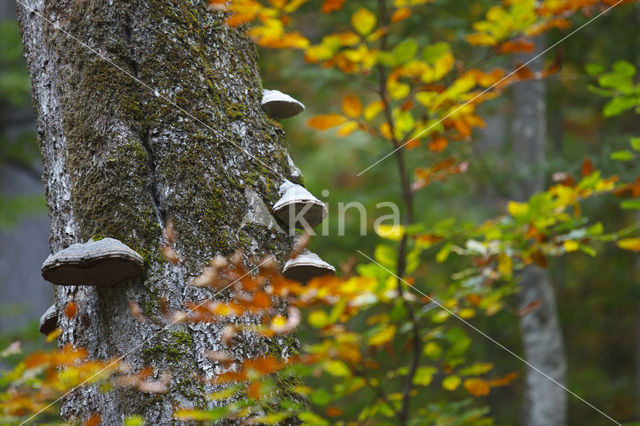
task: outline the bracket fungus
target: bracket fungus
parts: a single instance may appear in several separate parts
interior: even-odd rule
[[[280,187],[279,192],[281,196],[272,209],[275,216],[281,221],[290,227],[295,227],[299,229],[305,229],[304,224],[296,220],[300,216],[310,227],[314,227],[321,223],[328,213],[326,206],[303,187],[286,180]]]
[[[43,335],[48,335],[55,330],[58,326],[58,320],[56,308],[55,304],[50,306],[42,316],[41,316],[39,324],[39,330]]]
[[[110,238],[106,238],[96,241],[91,240],[86,243],[76,243],[61,251],[51,255],[46,259],[42,267],[42,275],[44,279],[58,285],[84,285],[107,286],[115,284],[125,279],[135,277],[141,274],[144,268],[144,260],[139,254],[118,240]]]
[[[262,95],[263,95],[261,105],[264,111],[271,117],[278,120],[290,118],[303,112],[305,108],[303,104],[292,97],[277,90],[270,90],[264,89]]]
[[[336,271],[334,267],[321,259],[319,256],[306,249],[294,258],[288,260],[285,264],[282,271],[285,278],[303,283],[308,283],[312,278],[328,275],[334,275]]]

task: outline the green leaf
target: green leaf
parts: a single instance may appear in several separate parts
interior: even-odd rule
[[[636,72],[635,66],[628,62],[624,60],[619,60],[613,64],[613,70],[618,74],[628,77],[633,77]]]
[[[310,412],[302,412],[297,414],[298,419],[300,419],[303,423],[303,425],[316,426],[327,426],[331,424],[314,413]]]
[[[624,97],[618,97],[620,98],[615,98],[608,102],[603,109],[603,115],[606,117],[610,117],[618,115],[625,111],[634,107],[639,103],[636,99]]]
[[[431,382],[435,373],[437,372],[437,368],[430,366],[424,366],[418,368],[415,375],[413,379],[413,383],[417,385],[428,386]]]
[[[380,244],[375,247],[374,256],[375,260],[386,268],[392,270],[396,270],[396,261],[397,255],[395,250],[391,246]]]
[[[628,199],[621,202],[621,208],[624,209],[633,209],[640,210],[640,199]]]
[[[448,257],[450,253],[452,248],[452,243],[448,243],[437,253],[436,258],[436,262],[441,263],[445,262]]]
[[[129,416],[124,419],[123,426],[141,426],[145,425],[145,421],[143,417],[139,415],[131,415],[133,416]]]
[[[416,40],[412,38],[408,38],[400,43],[394,48],[393,52],[393,56],[396,64],[402,64],[411,61],[415,56],[417,52],[418,46]]]
[[[631,146],[634,151],[640,151],[640,137],[632,137],[630,140],[630,142]]]
[[[586,65],[585,70],[588,74],[592,76],[596,76],[603,73],[605,69],[602,65],[593,63]]]
[[[461,370],[459,374],[463,376],[475,376],[484,374],[493,369],[494,365],[491,363],[476,363],[472,365]]]
[[[311,395],[311,400],[314,404],[322,406],[324,406],[328,405],[331,401],[331,396],[325,389],[319,388],[315,390],[314,390]]]
[[[468,349],[471,345],[471,340],[463,330],[456,327],[454,327],[446,331],[446,337],[450,344],[451,345],[445,354],[445,359],[449,360],[453,358],[459,357],[465,354]]]
[[[611,159],[617,161],[630,161],[634,159],[634,155],[631,151],[625,150],[619,150],[611,153],[610,156]]]
[[[444,55],[450,52],[450,47],[448,43],[444,42],[440,42],[424,47],[422,54],[423,59],[429,64],[433,65],[434,63]]]

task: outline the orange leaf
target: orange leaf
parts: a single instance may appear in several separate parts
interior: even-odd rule
[[[469,378],[464,381],[464,388],[471,394],[476,397],[488,395],[490,391],[490,387],[488,383],[484,380],[479,378]]]
[[[591,174],[595,169],[589,157],[586,157],[582,164],[581,171],[582,176],[585,177]]]
[[[416,138],[414,138],[408,141],[404,146],[405,149],[409,150],[414,149],[420,146],[420,140]]]
[[[343,6],[345,0],[325,0],[322,6],[322,12],[325,13],[329,13],[340,10]]]
[[[491,387],[505,386],[511,383],[518,375],[517,373],[513,372],[508,374],[501,378],[491,380],[489,383]]]
[[[532,52],[536,45],[530,41],[523,39],[516,39],[518,40],[508,41],[503,43],[499,45],[498,49],[500,53],[520,53],[524,52],[527,53]]]
[[[342,415],[342,410],[334,406],[331,406],[327,408],[326,412],[328,416],[333,417],[338,417]]]
[[[257,381],[253,381],[248,387],[247,392],[248,396],[256,400],[260,400],[262,395],[262,394],[261,390],[262,386],[261,382]]]
[[[363,108],[362,104],[359,99],[355,96],[351,94],[347,94],[343,99],[342,104],[342,110],[347,117],[355,119],[360,117],[362,114]]]
[[[99,426],[101,422],[101,416],[98,414],[94,414],[85,421],[84,426]]]
[[[326,130],[333,127],[340,125],[347,121],[347,118],[339,114],[328,114],[324,115],[319,115],[311,118],[307,123],[309,126],[318,130]]]
[[[411,14],[411,10],[407,7],[401,7],[393,12],[391,19],[392,23],[396,23],[408,18]]]
[[[532,26],[525,31],[526,35],[529,36],[534,37],[554,28],[563,29],[568,27],[571,25],[570,22],[565,19],[552,19],[552,20],[544,22],[539,23]]]
[[[255,14],[251,13],[247,13],[249,14],[236,14],[230,17],[226,20],[226,24],[231,27],[236,27],[251,21],[255,18]]]
[[[448,144],[447,140],[445,138],[439,137],[429,143],[428,147],[430,151],[435,152],[440,152],[447,148]]]
[[[76,303],[73,300],[66,305],[64,313],[67,318],[70,319],[74,317],[76,315],[77,309]]]

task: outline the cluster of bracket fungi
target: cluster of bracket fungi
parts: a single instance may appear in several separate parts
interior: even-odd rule
[[[138,277],[144,271],[144,260],[138,253],[120,241],[112,238],[106,238],[96,241],[92,239],[85,243],[77,243],[49,256],[42,265],[42,275],[44,279],[56,285],[95,286],[111,286],[130,278]],[[321,223],[328,214],[326,206],[302,186],[285,180],[279,188],[280,198],[272,208],[273,215],[289,229],[305,229],[305,223],[295,221],[300,217],[310,227],[314,227]],[[305,283],[316,277],[335,274],[335,268],[324,261],[316,254],[304,249],[285,263],[282,272],[286,278]],[[304,105],[290,96],[276,90],[265,90],[262,94],[261,108],[272,118],[279,120],[292,117],[304,111]],[[47,335],[54,331],[58,326],[58,315],[55,305],[51,305],[40,319],[40,332]]]

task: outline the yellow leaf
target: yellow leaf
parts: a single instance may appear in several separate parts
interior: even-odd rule
[[[429,358],[435,360],[441,357],[443,352],[443,351],[442,347],[438,344],[434,342],[427,342],[423,349],[423,353]]]
[[[375,101],[367,105],[367,106],[364,110],[364,117],[367,121],[371,121],[372,120],[383,110],[384,106],[384,102],[380,101]]]
[[[415,99],[421,104],[427,107],[431,107],[434,100],[437,97],[438,93],[436,92],[419,92],[414,95]]]
[[[389,325],[377,332],[368,339],[367,343],[369,346],[373,346],[382,345],[392,340],[395,334],[396,330],[396,325]]]
[[[380,125],[380,132],[383,137],[389,140],[392,139],[393,136],[391,132],[389,124],[385,122]]]
[[[363,107],[359,99],[355,96],[351,94],[347,94],[343,99],[342,104],[342,110],[347,117],[356,119],[362,115]]]
[[[479,33],[474,34],[470,34],[465,37],[468,42],[473,45],[490,46],[495,45],[498,41],[492,36],[487,34]]]
[[[344,124],[338,129],[337,134],[339,136],[347,136],[359,128],[359,126],[358,122],[354,121],[349,121]]]
[[[374,230],[380,237],[394,241],[400,241],[404,234],[405,230],[404,226],[400,225],[390,225],[378,224]]]
[[[475,310],[470,308],[463,308],[458,312],[458,316],[464,319],[468,319],[474,317],[475,315]]]
[[[407,84],[391,78],[388,80],[387,87],[388,91],[391,97],[395,100],[404,98],[409,95],[410,91],[410,86]]]
[[[635,251],[640,251],[640,238],[629,238],[625,239],[622,239],[617,242],[617,244],[621,249]]]
[[[320,115],[313,117],[309,120],[307,124],[311,127],[320,130],[324,130],[340,125],[347,121],[346,117],[339,114],[328,114],[324,115]]]
[[[508,277],[512,276],[513,263],[512,259],[510,256],[503,254],[502,253],[499,257],[498,264],[498,272],[502,275]]]
[[[351,19],[351,23],[353,27],[361,36],[365,36],[373,31],[376,26],[377,22],[377,17],[372,12],[365,8],[360,8],[352,15]]]
[[[508,204],[508,211],[511,216],[515,218],[520,217],[518,216],[523,216],[529,213],[529,205],[526,203],[519,203],[514,201],[510,201]]]
[[[347,377],[351,375],[351,371],[344,362],[337,360],[327,361],[324,365],[324,370],[333,376],[340,377]]]
[[[579,247],[579,243],[575,241],[569,240],[568,241],[564,241],[563,245],[566,252],[572,252],[577,251]]]
[[[442,387],[447,390],[452,391],[456,389],[457,389],[461,382],[461,378],[459,376],[455,375],[452,375],[448,376],[442,380]]]
[[[322,310],[316,310],[311,312],[308,317],[308,321],[310,325],[316,328],[320,328],[326,325],[328,320],[328,316],[326,312]]]

